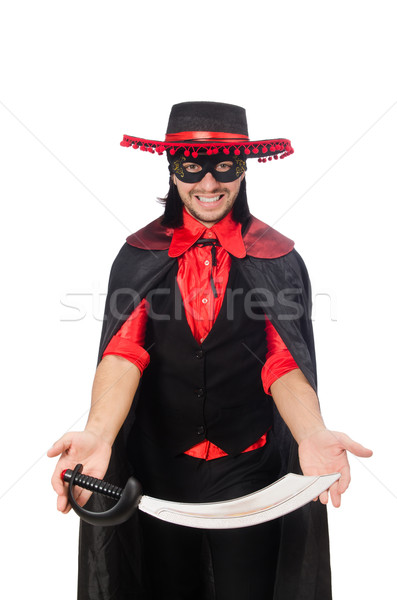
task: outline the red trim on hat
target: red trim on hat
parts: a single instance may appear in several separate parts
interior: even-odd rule
[[[198,155],[198,152],[205,150],[208,155],[222,153],[226,155],[233,154],[238,155],[243,152],[246,157],[252,157],[256,155],[261,163],[272,159],[271,155],[267,158],[262,158],[264,154],[273,153],[273,155],[280,153],[280,159],[284,158],[290,155],[294,152],[289,139],[279,139],[255,141],[247,139],[236,140],[235,138],[228,141],[223,141],[215,138],[206,142],[201,139],[188,141],[184,140],[171,142],[165,141],[158,141],[124,135],[120,145],[126,147],[131,146],[136,149],[153,154],[162,155],[166,150],[173,156],[178,150],[183,150],[186,157],[191,155],[194,157]],[[183,135],[196,132],[182,132],[178,134],[171,135]],[[213,132],[218,135],[226,135],[221,132]],[[200,135],[204,133],[206,134],[212,132],[198,132]]]
[[[184,132],[172,133],[166,134],[165,141],[169,143],[172,142],[199,140],[204,141],[202,142],[215,140],[220,141],[249,141],[248,135],[229,133],[222,132],[200,131],[182,131]]]

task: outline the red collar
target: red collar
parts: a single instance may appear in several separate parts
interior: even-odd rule
[[[199,238],[217,239],[223,248],[229,253],[238,258],[242,258],[246,256],[246,251],[241,232],[241,223],[236,223],[232,218],[231,213],[229,213],[220,221],[210,228],[206,227],[189,214],[184,207],[183,212],[183,225],[175,229],[173,235],[168,254],[171,257],[177,257],[186,252]]]
[[[243,235],[243,240],[247,255],[257,258],[267,258],[271,259],[286,255],[294,248],[294,242],[270,226],[251,215],[249,222]],[[127,243],[131,246],[146,250],[169,250],[173,239],[174,233],[177,229],[161,226],[162,217],[162,215],[138,231],[132,234],[127,237]],[[213,232],[219,234],[219,240],[228,252],[233,253],[234,248],[231,248],[228,242],[226,232],[229,226],[227,221],[223,224],[224,219],[211,228]],[[197,232],[197,237],[190,243],[193,243],[199,238],[204,227],[193,219],[193,222],[198,223],[201,233]],[[236,223],[232,222],[232,226],[236,227]],[[238,236],[230,236],[234,238]],[[240,230],[241,237],[241,226]]]

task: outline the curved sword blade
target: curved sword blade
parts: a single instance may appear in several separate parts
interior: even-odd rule
[[[248,495],[231,500],[211,503],[184,503],[167,501],[147,496],[143,496],[139,504],[139,509],[148,514],[165,521],[190,527],[210,529],[222,529],[237,528],[255,525],[280,517],[301,507],[311,501],[328,488],[341,477],[339,473],[319,476],[304,476],[290,473],[267,487]]]

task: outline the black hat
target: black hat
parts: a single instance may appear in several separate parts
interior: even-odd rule
[[[166,150],[171,156],[182,149],[186,157],[195,157],[205,149],[208,155],[221,153],[225,155],[231,154],[242,155],[246,158],[258,158],[259,162],[286,157],[294,152],[290,141],[286,139],[277,139],[253,141],[249,139],[245,109],[239,106],[222,103],[201,101],[203,102],[186,102],[174,105],[171,110],[166,135],[164,141],[156,141],[124,135],[120,146],[130,146],[153,154],[157,152],[161,156]]]

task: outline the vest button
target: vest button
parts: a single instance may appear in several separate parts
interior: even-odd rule
[[[197,397],[203,397],[205,392],[203,388],[200,388],[196,390],[196,393]]]
[[[202,435],[204,432],[205,431],[204,426],[201,426],[197,427],[196,431],[197,435]]]
[[[203,358],[204,353],[203,350],[197,350],[195,353],[195,358],[199,359]]]

